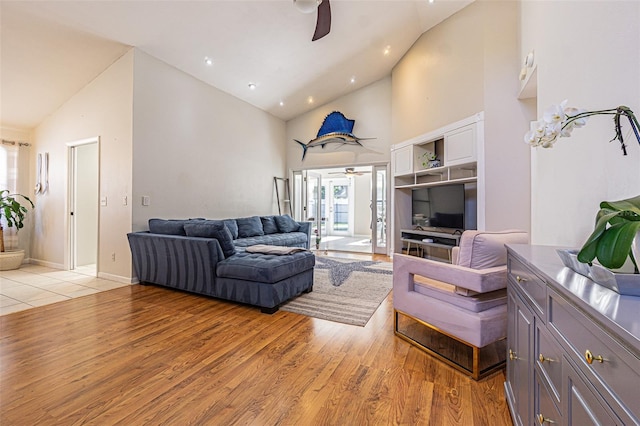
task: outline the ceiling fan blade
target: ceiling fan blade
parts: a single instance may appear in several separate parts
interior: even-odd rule
[[[311,41],[315,41],[325,36],[330,32],[331,26],[331,10],[329,0],[323,0],[320,4],[317,9],[317,20],[315,32]]]

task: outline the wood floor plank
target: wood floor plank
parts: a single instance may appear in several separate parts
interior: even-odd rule
[[[132,285],[0,317],[0,425],[153,424],[331,425],[356,424],[511,425],[502,389],[503,375],[501,371],[477,383],[393,335],[392,294],[387,297],[365,327],[335,323],[281,311],[271,315],[261,314],[260,309],[153,286]]]

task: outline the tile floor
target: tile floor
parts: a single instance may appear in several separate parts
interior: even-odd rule
[[[3,315],[31,308],[116,288],[129,285],[95,277],[95,266],[84,267],[71,271],[67,271],[35,265],[23,265],[20,269],[8,271],[0,271],[0,315]]]

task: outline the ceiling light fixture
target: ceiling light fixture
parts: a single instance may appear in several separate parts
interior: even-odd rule
[[[431,4],[434,3],[435,0],[429,0],[427,1]]]
[[[280,101],[279,104],[281,107],[284,106],[284,101]]]
[[[255,83],[249,83],[248,86],[250,90],[255,90],[257,86],[256,85]]]
[[[389,46],[386,46],[383,52],[384,55],[386,56],[390,54],[390,49],[392,48],[388,45]]]
[[[207,57],[204,58],[205,65],[210,66],[213,64],[213,60],[211,58]]]
[[[353,84],[356,82],[356,79],[353,75],[350,80],[350,83]]]
[[[301,12],[306,14],[314,12],[317,8],[322,2],[322,0],[293,0],[295,7]]]
[[[308,103],[311,104],[315,101],[314,100],[312,96],[309,96],[307,100]]]

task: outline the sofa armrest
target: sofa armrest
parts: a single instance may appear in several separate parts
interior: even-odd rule
[[[461,266],[444,263],[407,255],[395,254],[393,260],[393,284],[394,298],[397,293],[414,291],[414,282],[413,275],[418,275],[479,293],[484,293],[505,288],[507,283],[506,266],[501,266],[478,270]]]
[[[307,241],[306,248],[308,249],[310,248],[311,240],[311,228],[312,222],[306,221],[298,221],[300,222],[296,222],[300,225],[298,232],[306,233],[307,237]]]
[[[184,289],[188,283],[189,287],[200,288],[214,283],[217,263],[225,258],[219,243],[217,239],[190,237],[173,235],[155,234],[148,232],[134,232],[127,234],[132,254],[134,270],[140,282],[146,282]]]

